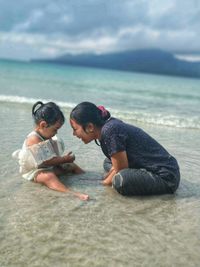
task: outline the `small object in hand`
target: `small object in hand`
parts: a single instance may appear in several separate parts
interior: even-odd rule
[[[75,159],[75,154],[72,152],[70,155],[73,159],[74,161]]]

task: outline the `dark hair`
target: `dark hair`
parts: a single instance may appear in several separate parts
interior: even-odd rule
[[[74,108],[73,109],[70,114],[70,119],[74,119],[76,122],[82,126],[84,130],[88,124],[88,123],[92,123],[96,126],[101,128],[110,117],[111,116],[109,112],[103,107],[102,106],[98,107],[94,104],[90,102],[83,102],[79,104]]]
[[[35,103],[32,108],[32,115],[35,123],[37,124],[41,121],[44,120],[48,125],[49,126],[53,125],[58,121],[59,121],[63,124],[65,120],[64,116],[62,112],[58,106],[53,102],[49,102],[45,104],[40,101],[39,101]]]

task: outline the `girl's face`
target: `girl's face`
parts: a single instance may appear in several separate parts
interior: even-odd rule
[[[80,139],[86,144],[90,142],[95,139],[94,130],[94,129],[93,125],[90,125],[84,130],[82,126],[78,124],[75,120],[71,119],[70,118],[70,123],[73,130],[73,135]]]
[[[48,125],[44,120],[42,125],[42,122],[41,125],[40,129],[39,129],[43,137],[46,137],[44,138],[49,139],[56,135],[59,128],[60,129],[62,127],[62,123],[59,121],[58,120],[55,124],[48,126]]]

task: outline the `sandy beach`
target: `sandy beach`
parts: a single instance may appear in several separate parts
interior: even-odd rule
[[[18,172],[18,164],[11,157],[12,152],[21,146],[25,136],[32,130],[33,125],[30,112],[34,95],[31,90],[41,91],[40,99],[57,99],[54,91],[50,91],[49,83],[54,83],[53,89],[65,81],[60,78],[56,80],[49,74],[45,78],[41,76],[37,84],[32,77],[34,70],[29,69],[29,75],[15,77],[16,83],[14,83],[14,71],[7,76],[7,84],[2,77],[0,83],[1,90],[0,95],[7,95],[12,101],[1,98],[0,109],[1,132],[0,153],[1,166],[0,177],[1,218],[0,223],[0,265],[4,267],[13,266],[17,267],[34,266],[57,266],[61,267],[72,266],[162,266],[191,267],[199,265],[200,257],[197,249],[200,245],[200,233],[199,229],[200,213],[200,174],[199,160],[200,156],[199,133],[199,128],[175,127],[139,121],[123,116],[126,105],[131,105],[130,101],[123,102],[116,113],[115,101],[119,106],[119,101],[123,95],[123,91],[118,88],[109,103],[116,115],[144,129],[166,147],[168,151],[178,159],[181,171],[181,184],[175,195],[169,195],[146,197],[124,197],[115,192],[111,187],[102,187],[101,182],[104,156],[98,147],[93,143],[86,145],[73,136],[67,119],[71,108],[68,104],[61,106],[66,117],[66,122],[58,135],[64,139],[67,152],[71,150],[75,153],[77,163],[87,172],[83,175],[62,177],[61,180],[75,190],[90,194],[91,201],[83,202],[70,196],[50,190],[40,185],[23,180]],[[68,89],[67,85],[63,85],[63,103],[67,95],[68,101],[78,103],[80,96],[84,99],[84,95],[91,100],[95,97],[90,90],[102,85],[88,76],[83,86],[80,90],[80,94],[75,98],[75,88],[79,86],[77,80],[74,91]],[[18,89],[18,100],[12,96],[14,87]],[[107,78],[110,85],[114,74],[107,73]],[[156,77],[149,76],[149,82],[156,83]],[[149,112],[152,118],[154,114],[149,104]],[[171,102],[171,111],[175,105],[175,102]],[[175,99],[177,103],[177,109],[182,106]],[[137,106],[133,103],[133,110],[137,110]],[[121,74],[124,79],[123,87],[127,78]],[[184,98],[188,106],[191,103]],[[147,85],[145,93],[149,90]],[[19,90],[19,84],[23,87]],[[108,98],[105,101],[108,106]],[[91,88],[87,85],[91,83]],[[140,75],[137,81],[139,83]],[[32,98],[27,95],[31,94]],[[195,116],[199,116],[196,112]]]

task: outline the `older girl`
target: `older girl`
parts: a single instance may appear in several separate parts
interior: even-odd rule
[[[179,167],[175,158],[169,154],[165,148],[149,135],[141,129],[133,125],[128,124],[115,118],[111,117],[109,112],[102,106],[98,107],[94,104],[89,102],[82,102],[75,107],[71,112],[70,117],[70,122],[73,129],[73,134],[80,139],[86,144],[94,140],[98,145],[98,142],[106,158],[104,165],[107,174],[104,178],[103,183],[105,185],[112,185],[121,195],[146,195],[159,194],[174,193],[178,187],[180,178]]]

